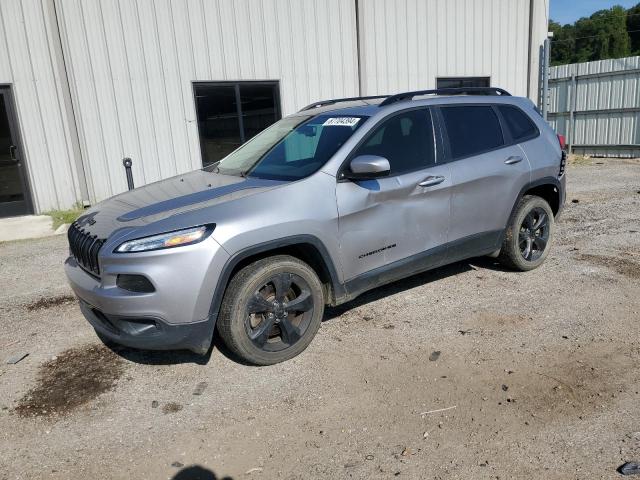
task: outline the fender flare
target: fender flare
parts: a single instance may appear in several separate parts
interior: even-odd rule
[[[561,181],[557,178],[552,176],[546,176],[548,177],[543,177],[525,184],[521,189],[517,196],[507,220],[507,222],[500,237],[499,245],[502,245],[506,231],[519,203],[524,196],[525,192],[533,188],[544,185],[553,185],[558,191],[560,198],[559,210],[557,216],[559,215],[562,209],[563,195],[563,189]]]
[[[331,285],[333,292],[334,302],[346,297],[346,291],[343,283],[340,282],[333,260],[322,241],[314,235],[306,234],[301,234],[272,240],[251,246],[241,250],[232,255],[227,261],[218,280],[212,299],[209,314],[209,318],[213,320],[213,327],[215,327],[226,288],[231,278],[232,273],[239,263],[246,259],[255,255],[260,254],[290,246],[308,244],[315,248],[319,254],[329,275]]]

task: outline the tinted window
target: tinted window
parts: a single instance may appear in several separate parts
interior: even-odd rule
[[[430,111],[425,109],[404,112],[385,121],[373,131],[370,137],[357,150],[354,155],[377,155],[388,159],[391,167],[391,176],[425,168],[435,163],[434,138]]]
[[[504,105],[498,107],[502,115],[514,141],[518,142],[533,136],[537,134],[537,129],[534,123],[519,108]]]
[[[456,158],[472,155],[498,147],[504,144],[502,132],[498,118],[491,106],[449,106],[441,108],[450,144],[452,156]]]

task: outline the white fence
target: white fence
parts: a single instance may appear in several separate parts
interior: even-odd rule
[[[631,57],[558,66],[550,68],[548,120],[558,133],[565,135],[572,152],[578,154],[607,157],[640,157],[640,57]]]

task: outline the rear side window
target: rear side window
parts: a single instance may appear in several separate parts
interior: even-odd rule
[[[537,134],[538,132],[537,128],[530,118],[518,108],[506,105],[500,105],[498,108],[505,121],[506,125],[509,130],[514,141],[517,142],[523,141],[531,138]]]
[[[452,155],[454,159],[481,153],[505,145],[498,117],[491,106],[475,105],[473,106],[448,106],[440,108],[442,113],[449,140]]]
[[[430,111],[426,109],[418,109],[404,112],[392,117],[373,130],[370,137],[354,152],[354,156],[365,155],[375,155],[384,157],[389,161],[391,169],[390,174],[396,175],[429,167],[435,163],[434,137]]]

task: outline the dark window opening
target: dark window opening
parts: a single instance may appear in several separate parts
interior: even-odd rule
[[[279,88],[277,82],[252,82],[222,83],[194,83],[194,91],[202,156],[203,166],[209,165],[222,159],[242,144],[281,118],[279,102]]]
[[[437,79],[437,88],[457,88],[480,87],[490,87],[490,77],[442,77]]]
[[[385,121],[374,130],[366,142],[358,148],[354,155],[375,155],[383,157],[389,161],[391,169],[390,174],[396,175],[427,168],[435,163],[434,137],[430,111],[426,109],[410,110],[396,115]]]
[[[477,154],[502,146],[504,142],[501,127],[497,116],[491,106],[448,106],[441,109],[450,145],[451,153],[454,159]]]
[[[529,139],[537,135],[538,129],[529,117],[517,107],[502,105],[503,106],[498,106],[498,108],[512,137],[513,141],[518,142]]]

